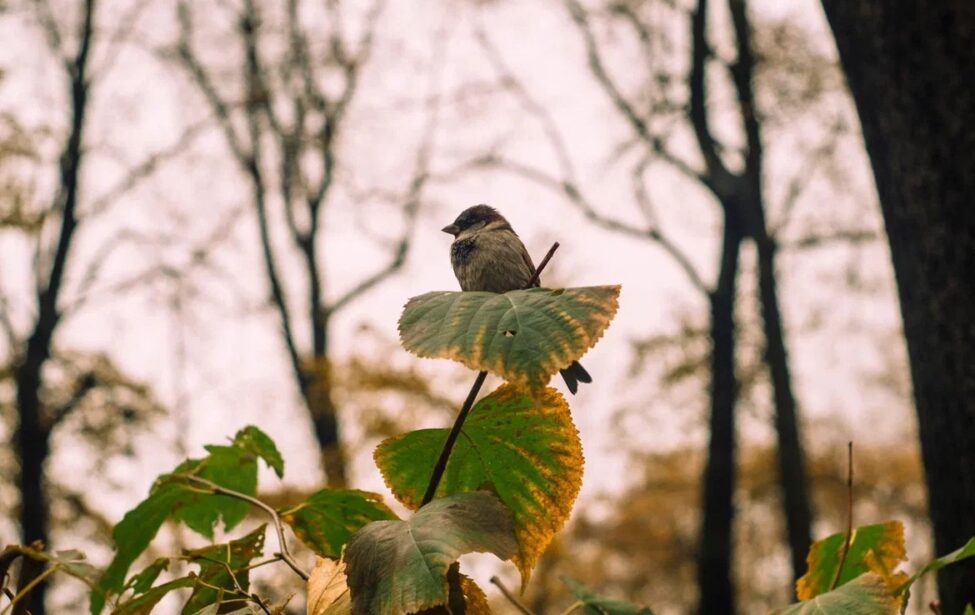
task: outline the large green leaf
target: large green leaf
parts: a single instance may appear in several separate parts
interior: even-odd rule
[[[893,596],[884,578],[874,573],[865,573],[832,591],[820,594],[809,600],[774,611],[772,615],[899,615],[901,601]]]
[[[304,502],[296,506],[279,511],[281,518],[291,526],[296,536],[320,556],[332,558],[339,558],[342,548],[353,534],[365,525],[373,521],[396,519],[396,515],[382,502],[382,495],[363,491],[346,489],[323,489],[313,494]]]
[[[560,579],[566,584],[579,601],[582,612],[588,615],[654,615],[649,608],[603,597],[596,594],[583,585],[571,579],[564,577]]]
[[[183,615],[192,615],[206,606],[221,601],[218,588],[225,590],[233,590],[238,587],[246,591],[249,586],[249,572],[247,567],[250,562],[262,554],[264,543],[266,525],[261,525],[249,534],[226,544],[210,545],[199,549],[186,551],[184,557],[200,566],[200,571],[197,577],[198,581],[190,597],[182,610]]]
[[[509,384],[504,384],[474,406],[455,445],[437,492],[438,497],[486,489],[494,492],[512,512],[520,552],[513,558],[525,584],[538,558],[568,518],[581,485],[583,459],[580,441],[564,398],[555,389],[547,388],[534,396]],[[398,500],[415,510],[419,505],[448,432],[444,429],[424,429],[385,440],[376,450],[374,456],[387,484]]]
[[[208,455],[202,458],[185,460],[170,473],[160,476],[151,488],[149,496],[126,514],[113,530],[113,538],[116,548],[115,556],[99,581],[99,587],[91,594],[91,613],[98,614],[104,606],[106,592],[119,593],[123,589],[125,577],[131,565],[148,546],[166,519],[182,521],[192,529],[211,539],[215,525],[222,519],[225,529],[230,530],[246,516],[249,504],[233,497],[202,492],[199,486],[188,481],[186,476],[193,476],[209,480],[221,486],[252,496],[256,493],[257,479],[257,458],[263,458],[271,468],[281,468],[280,455],[268,437],[255,427],[247,427],[239,431],[230,445],[206,446]]]
[[[516,552],[517,544],[514,538],[510,513],[492,493],[474,492],[437,499],[419,510],[409,520],[376,521],[360,529],[347,544],[344,556],[352,599],[353,615],[404,615],[447,603],[449,595],[448,570],[461,554],[473,552],[490,552],[505,561]]]
[[[502,294],[483,292],[431,292],[411,299],[405,307],[399,322],[400,337],[404,348],[422,357],[454,359],[475,370],[492,372],[510,382],[536,388],[544,386],[552,375],[579,358],[598,341],[617,311],[620,286],[601,286],[584,288],[519,290]]]
[[[798,600],[806,600],[829,591],[831,587],[838,587],[867,572],[873,572],[883,577],[891,589],[904,582],[908,575],[895,570],[905,558],[904,529],[900,521],[889,521],[884,523],[860,527],[853,530],[848,551],[843,563],[842,570],[838,572],[846,537],[845,533],[834,534],[813,544],[807,557],[808,571],[795,583]]]

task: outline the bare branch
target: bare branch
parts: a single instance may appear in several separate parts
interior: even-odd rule
[[[95,292],[95,285],[99,279],[101,270],[113,251],[126,242],[146,243],[147,239],[131,230],[123,230],[110,237],[93,256],[89,266],[82,278],[73,301],[64,307],[64,314],[75,312],[82,307],[102,298],[119,295],[144,285],[158,278],[186,278],[194,269],[210,267],[212,257],[222,245],[231,236],[242,211],[238,208],[233,210],[214,227],[213,231],[203,238],[188,251],[189,256],[185,262],[179,265],[160,263],[146,270],[122,279]]]
[[[736,40],[737,58],[730,68],[736,90],[740,114],[746,139],[745,167],[745,176],[753,177],[756,184],[760,184],[763,152],[758,111],[752,84],[755,61],[752,50],[751,29],[744,0],[728,0],[729,9]]]
[[[430,164],[438,128],[442,93],[440,84],[444,62],[445,31],[441,28],[431,64],[430,83],[431,94],[428,105],[427,121],[423,131],[422,140],[417,150],[412,177],[406,193],[403,205],[405,227],[391,259],[384,267],[365,278],[326,308],[327,314],[333,314],[389,277],[403,266],[410,247],[413,232],[421,203],[423,192],[430,178]]]
[[[781,213],[777,222],[772,225],[769,234],[773,237],[778,236],[787,226],[791,220],[796,205],[811,182],[816,176],[819,170],[829,161],[837,146],[837,138],[847,129],[844,121],[838,121],[833,123],[828,133],[817,146],[812,149],[805,158],[807,160],[789,181],[780,207]]]
[[[643,142],[663,159],[686,176],[711,187],[714,174],[710,172],[706,175],[695,169],[691,165],[668,150],[660,137],[652,132],[648,124],[624,95],[609,74],[602,59],[594,34],[591,29],[586,11],[577,0],[565,0],[572,18],[582,33],[587,52],[588,63],[593,74],[605,92]]]
[[[253,0],[247,0],[241,18],[241,29],[244,36],[244,61],[242,70],[245,87],[249,100],[245,115],[251,150],[249,155],[240,160],[245,172],[251,181],[253,203],[257,219],[263,258],[270,288],[270,299],[279,316],[284,340],[291,364],[300,388],[304,391],[308,378],[303,365],[293,329],[286,292],[278,271],[277,258],[272,243],[267,208],[267,187],[262,170],[261,139],[259,118],[256,111],[260,110],[260,103],[253,102],[254,96],[268,96],[269,92],[264,92],[255,52],[252,56],[253,42],[249,37],[256,37],[259,20]]]
[[[20,342],[16,333],[16,330],[10,317],[9,303],[1,287],[0,289],[0,326],[3,330],[12,355],[16,355],[18,346]]]
[[[495,71],[500,78],[503,86],[512,93],[526,111],[532,116],[536,118],[543,130],[559,165],[562,176],[573,181],[576,181],[576,174],[564,140],[551,114],[539,103],[534,99],[509,67],[505,63],[499,51],[490,39],[480,23],[476,27],[475,34],[478,42]]]
[[[177,13],[179,28],[179,36],[177,46],[177,56],[195,84],[204,97],[223,132],[229,148],[239,163],[246,168],[250,162],[251,156],[244,147],[241,139],[233,125],[231,114],[231,105],[221,97],[211,77],[204,68],[192,47],[193,27],[191,11],[186,0],[181,0],[178,5]]]
[[[497,576],[492,576],[489,581],[499,588],[504,597],[521,613],[524,615],[535,615],[516,595],[507,588]],[[581,605],[583,603],[576,603]]]
[[[103,194],[93,200],[84,217],[89,218],[100,214],[113,205],[123,196],[139,186],[143,182],[150,178],[162,165],[174,159],[185,151],[209,126],[209,122],[203,121],[191,125],[171,144],[149,155],[140,163],[130,168],[120,180]]]
[[[52,10],[49,0],[33,0],[33,4],[35,8],[37,17],[42,27],[49,46],[52,52],[63,62],[67,62],[65,55],[63,41],[59,26]]]
[[[107,42],[104,46],[103,63],[92,71],[94,80],[98,80],[108,74],[121,54],[119,49],[121,45],[128,41],[135,29],[136,24],[145,11],[151,4],[151,0],[139,0],[133,2],[121,16],[115,20],[116,25],[111,34],[104,38]]]
[[[796,251],[823,248],[838,244],[847,244],[851,245],[871,243],[884,239],[884,234],[882,230],[856,229],[840,230],[822,233],[814,233],[805,235],[795,240],[783,243],[781,247],[786,250]]]
[[[710,129],[706,104],[706,62],[711,53],[708,45],[706,32],[708,0],[698,0],[696,9],[692,12],[691,21],[692,58],[688,79],[690,93],[689,116],[697,142],[707,169],[707,179],[706,183],[722,202],[725,195],[725,186],[730,175],[719,154],[717,144]]]
[[[649,239],[655,242],[671,256],[682,270],[694,288],[706,294],[710,292],[708,287],[688,256],[657,227],[641,228],[601,214],[583,194],[576,184],[555,178],[538,169],[522,163],[508,160],[490,154],[471,162],[471,166],[490,166],[503,169],[555,192],[564,197],[591,221],[606,229],[640,239]]]

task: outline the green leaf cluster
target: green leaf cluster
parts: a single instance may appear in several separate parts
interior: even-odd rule
[[[838,615],[847,613],[857,615],[897,615],[906,609],[912,584],[923,575],[975,555],[975,537],[956,551],[934,560],[911,575],[899,569],[906,555],[903,525],[898,520],[859,527],[852,530],[848,540],[846,533],[834,534],[813,544],[807,557],[808,571],[796,584],[796,592],[800,602],[776,611],[772,615]]]
[[[113,613],[148,613],[168,592],[188,588],[193,589],[182,612],[195,613],[210,605],[226,602],[228,598],[246,592],[248,585],[247,566],[263,552],[266,527],[262,526],[240,539],[185,552],[177,558],[161,558],[126,580],[130,567],[147,548],[165,522],[181,523],[211,541],[219,523],[228,533],[244,520],[256,500],[259,459],[282,478],[284,470],[283,457],[272,440],[256,427],[248,426],[238,432],[228,445],[207,445],[205,457],[185,460],[172,471],[159,477],[152,486],[148,497],[126,514],[112,531],[116,549],[113,560],[98,580],[91,594],[91,613],[100,613],[109,598],[115,603]],[[278,515],[310,549],[323,556],[336,557],[352,534],[370,521],[395,517],[378,495],[358,490],[322,489],[303,501],[283,508]],[[199,573],[153,585],[162,573],[168,570],[172,559],[185,560],[200,565]]]

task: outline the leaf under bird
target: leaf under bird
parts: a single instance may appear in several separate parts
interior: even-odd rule
[[[450,252],[451,264],[462,290],[502,293],[525,288],[531,279],[535,269],[531,258],[523,243],[510,224],[496,209],[484,204],[471,207],[460,213],[453,223],[441,229],[454,237]],[[574,394],[578,391],[578,383],[592,383],[592,378],[585,368],[574,360],[570,365],[559,370],[570,392]],[[540,283],[536,280],[533,286],[538,287]]]

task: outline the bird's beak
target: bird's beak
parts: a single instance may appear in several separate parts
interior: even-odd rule
[[[451,224],[440,230],[451,235],[456,236],[459,234],[460,228],[455,224]]]

